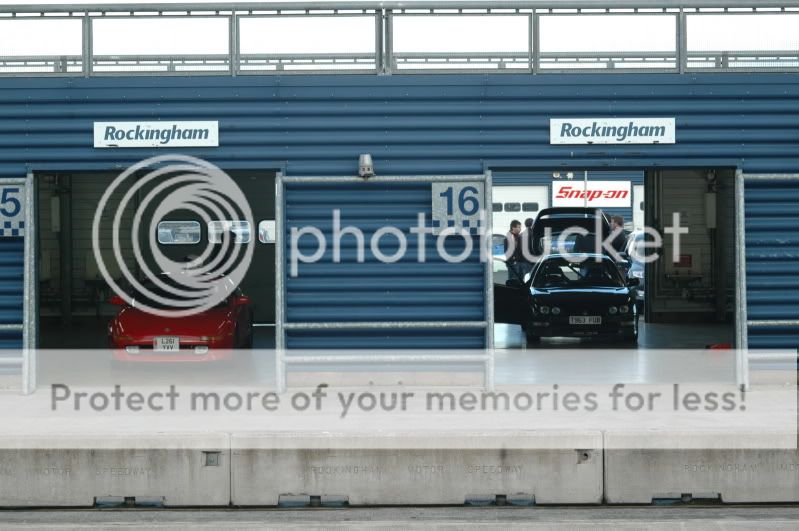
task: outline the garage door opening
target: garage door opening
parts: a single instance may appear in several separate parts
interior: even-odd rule
[[[121,310],[111,299],[115,294],[104,278],[92,248],[92,226],[95,213],[101,198],[117,175],[109,173],[36,174],[38,214],[38,254],[40,347],[44,349],[107,349],[109,321]],[[196,212],[174,211],[158,220],[155,238],[160,251],[170,259],[181,260],[199,256],[215,234],[229,230],[247,233],[246,242],[254,241],[252,261],[239,287],[250,300],[254,334],[251,342],[257,349],[274,347],[274,257],[274,196],[275,174],[271,172],[240,172],[230,174],[250,204],[253,220],[217,220],[206,224]],[[144,187],[132,195],[127,208],[120,210],[119,246],[124,265],[137,279],[144,279],[143,265],[154,271],[149,235],[143,228],[152,218],[154,206],[143,207],[142,223],[137,242],[132,234],[133,216],[148,191]],[[120,265],[113,259],[112,230],[113,216],[103,217],[99,233],[102,258],[110,276],[122,286],[127,285]],[[124,182],[110,197],[105,211],[114,213],[132,184]],[[145,264],[140,263],[134,252],[135,243],[139,244]],[[240,346],[249,343],[242,339]]]
[[[602,172],[568,171],[518,173],[509,179],[497,176],[493,190],[495,322],[495,346],[499,348],[640,348],[644,349],[673,348],[703,349],[709,346],[733,346],[735,341],[734,317],[735,299],[735,242],[734,169],[702,169],[698,170],[655,170],[643,172],[607,172],[603,179]],[[523,232],[525,217],[537,218],[546,207],[588,207],[595,206],[610,224],[615,216],[621,216],[627,234],[624,251],[629,254],[632,246],[652,239],[643,232],[644,227],[650,227],[663,237],[663,244],[653,262],[630,259],[621,264],[620,279],[625,284],[636,284],[638,339],[634,341],[620,330],[612,333],[598,324],[603,317],[590,310],[592,299],[600,296],[583,290],[567,313],[580,314],[572,318],[574,334],[553,337],[531,330],[518,314],[526,311],[524,303],[509,306],[505,299],[516,292],[506,285],[514,275],[502,260],[504,241],[512,220],[519,220]],[[537,211],[529,217],[520,206],[531,201],[535,193],[539,195]],[[520,269],[525,281],[532,286],[534,269],[529,267]],[[679,246],[676,250],[672,229],[677,214],[679,220]],[[606,198],[605,204],[588,205],[588,200],[595,197]],[[628,306],[623,301],[618,304],[606,304],[608,311]],[[618,318],[607,315],[608,322]],[[527,296],[526,288],[518,293]]]

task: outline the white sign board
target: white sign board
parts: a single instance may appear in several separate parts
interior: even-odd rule
[[[632,196],[632,190],[631,181],[586,181],[569,180],[565,181],[553,181],[552,186],[552,207],[623,207],[627,208],[631,206]]]
[[[440,182],[432,183],[432,228],[434,236],[446,229],[451,229],[453,234],[460,233],[463,228],[470,234],[477,235],[485,223],[484,183],[479,181],[472,182]]]
[[[94,122],[94,148],[162,148],[185,147],[215,147],[219,146],[218,121],[156,121],[140,122]]]
[[[18,184],[3,184],[0,181],[0,237],[20,237],[25,235],[25,212],[24,205],[25,189],[24,185]]]
[[[550,122],[550,144],[675,144],[675,118],[568,118],[564,119],[552,118]]]

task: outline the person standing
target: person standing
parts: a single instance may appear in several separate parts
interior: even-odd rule
[[[533,237],[532,227],[534,222],[533,218],[527,218],[524,222],[524,230],[520,233],[521,253],[520,251],[519,268],[523,279],[533,268],[533,264],[532,257],[534,256]]]
[[[624,229],[624,218],[618,214],[611,217],[611,234],[616,233],[616,235],[612,241],[612,246],[616,252],[621,253],[625,251],[627,239],[630,233]]]
[[[520,267],[520,263],[523,258],[521,234],[521,222],[517,220],[511,220],[509,231],[506,235],[504,243],[504,249],[509,280],[519,277],[519,279],[524,278]]]

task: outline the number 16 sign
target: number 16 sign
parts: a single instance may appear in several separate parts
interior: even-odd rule
[[[460,233],[460,229],[465,229],[469,234],[477,235],[481,227],[485,224],[484,201],[484,183],[479,181],[473,182],[452,182],[432,183],[432,222],[433,234],[440,234],[443,229],[450,228],[455,229],[455,233]]]

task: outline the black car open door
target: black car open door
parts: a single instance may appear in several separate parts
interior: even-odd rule
[[[501,268],[494,267],[494,323],[501,323],[523,325],[531,320],[530,295],[530,289],[512,268],[508,269],[504,261],[495,258],[495,264],[502,264]]]

